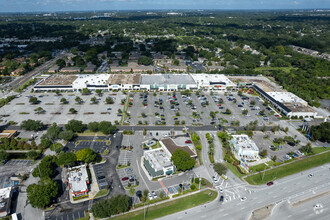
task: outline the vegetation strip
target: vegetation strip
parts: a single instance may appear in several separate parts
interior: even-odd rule
[[[326,163],[330,163],[330,153],[328,150],[328,152],[317,155],[301,160],[285,165],[269,170],[264,171],[266,172],[261,172],[257,174],[246,177],[245,179],[249,184],[254,185],[258,185],[263,184],[269,181],[270,181],[287,176],[306,170],[315,167],[320,166]]]
[[[198,193],[174,200],[150,207],[146,207],[146,212],[145,219],[153,219],[158,218],[178,212],[187,209],[212,201],[216,198],[218,193],[209,189]],[[144,210],[142,209],[137,211],[125,214],[120,216],[114,217],[114,219],[143,219],[144,215]],[[210,195],[208,194],[213,193]]]

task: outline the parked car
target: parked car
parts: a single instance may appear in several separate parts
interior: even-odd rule
[[[220,196],[220,202],[223,202],[224,200],[224,196]]]
[[[130,179],[128,177],[124,177],[123,176],[122,181],[126,181]]]
[[[186,140],[185,143],[188,144],[192,143],[192,141],[190,140]]]
[[[153,199],[153,197],[151,193],[148,193],[148,199],[151,200]]]

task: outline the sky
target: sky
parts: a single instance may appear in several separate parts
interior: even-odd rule
[[[42,12],[65,11],[106,10],[148,10],[171,9],[248,9],[330,9],[330,0],[0,0],[0,12]]]

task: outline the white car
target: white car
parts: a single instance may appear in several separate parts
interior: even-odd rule
[[[151,200],[153,199],[153,195],[150,193],[148,193],[148,199]]]
[[[241,201],[245,201],[247,198],[246,197],[242,197],[241,200]]]
[[[313,177],[313,174],[309,174],[308,177]]]
[[[218,183],[218,181],[216,177],[214,175],[212,178],[214,182],[214,183]]]
[[[223,190],[220,186],[218,189],[220,193],[223,193]]]

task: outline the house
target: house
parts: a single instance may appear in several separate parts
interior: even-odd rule
[[[10,214],[11,199],[12,195],[13,192],[12,187],[6,187],[8,188],[4,188],[0,189],[0,218],[7,216],[9,214]]]
[[[90,63],[88,63],[86,69],[85,67],[84,72],[89,73],[91,73],[95,71],[96,66],[94,64]]]
[[[9,138],[9,139],[17,134],[17,130],[3,130],[0,134],[0,138],[5,138],[3,137]]]
[[[80,165],[82,166],[71,167],[73,168],[68,168],[68,184],[72,197],[77,198],[83,196],[88,195],[88,188],[89,180],[86,167],[85,165]]]

